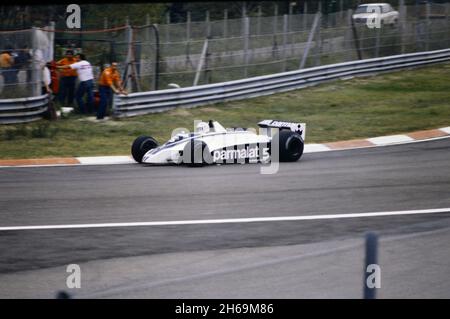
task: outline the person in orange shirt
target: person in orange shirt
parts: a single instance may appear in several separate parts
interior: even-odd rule
[[[119,94],[127,94],[122,85],[119,72],[117,69],[117,62],[113,62],[110,67],[105,68],[101,74],[99,80],[98,84],[100,96],[100,104],[97,113],[97,119],[103,119],[106,113],[107,107],[111,103],[112,97],[112,92]]]
[[[6,95],[5,96],[14,90],[13,83],[14,85],[14,72],[13,68],[14,62],[14,58],[12,54],[12,50],[9,49],[0,54],[0,72],[4,79],[4,86],[3,90],[2,95]]]
[[[59,101],[64,105],[67,97],[68,106],[73,106],[74,99],[75,87],[77,76],[77,71],[73,69],[69,68],[65,68],[60,70],[60,80]],[[74,56],[73,50],[67,50],[65,57],[57,62],[57,66],[63,66],[72,64],[78,62],[78,61]]]

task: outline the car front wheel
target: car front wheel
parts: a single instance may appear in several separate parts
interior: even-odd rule
[[[131,152],[133,157],[136,162],[141,163],[144,155],[150,150],[157,147],[158,146],[158,142],[153,138],[149,136],[139,136],[139,137],[135,139],[133,143],[131,148]]]

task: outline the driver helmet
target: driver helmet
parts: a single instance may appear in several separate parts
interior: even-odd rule
[[[210,129],[209,130],[209,125],[205,122],[201,122],[197,124],[196,131],[198,133],[204,133],[202,134],[208,133]]]

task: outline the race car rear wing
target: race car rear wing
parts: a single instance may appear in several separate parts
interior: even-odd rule
[[[288,129],[301,135],[303,140],[305,140],[306,123],[298,123],[282,121],[274,120],[264,120],[260,122],[259,121],[258,126],[262,128],[271,128]]]

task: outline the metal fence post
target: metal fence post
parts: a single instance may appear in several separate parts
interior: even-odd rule
[[[382,28],[376,28],[376,35],[375,52],[375,57],[379,57],[380,41],[380,31],[381,33],[380,29]]]
[[[108,17],[104,17],[103,26],[104,29],[107,29],[108,27]]]
[[[226,38],[227,38],[228,34],[227,30],[228,28],[228,9],[224,9],[224,13],[223,28],[223,37]]]
[[[363,59],[362,58],[361,49],[360,50],[360,45],[356,28],[354,23],[354,19],[352,17],[352,11],[350,11],[350,18],[351,28],[353,32],[353,41],[355,46],[358,59],[359,60]]]
[[[170,25],[171,21],[170,16],[170,12],[167,12],[166,15],[166,24],[165,41],[166,43],[170,42]]]
[[[315,32],[320,20],[321,14],[320,12],[317,12],[311,29],[308,37],[308,41],[300,62],[299,69],[303,69],[306,63],[306,59],[307,59],[312,42]]]
[[[286,56],[287,44],[288,25],[288,15],[284,14],[283,17],[283,42],[282,61],[283,59],[282,68],[282,72],[285,72],[286,70],[286,62],[287,54]]]
[[[50,32],[49,36],[50,46],[50,51],[49,58],[50,60],[54,60],[54,51],[55,29],[55,22],[53,21],[51,21],[49,27]]]
[[[126,72],[125,70],[126,77],[125,82],[128,89],[132,88],[131,85],[131,76],[132,68],[131,64],[133,63],[132,55],[132,49],[133,51],[132,44],[132,32],[133,34],[132,28],[128,23],[126,26],[126,37],[127,47],[126,68]],[[126,21],[128,22],[128,18]]]
[[[447,36],[446,34],[447,42],[447,47],[450,47],[450,36],[449,19],[450,3],[446,3],[445,6],[445,12],[446,28]]]
[[[405,38],[406,38],[405,34],[407,33],[406,22],[406,16],[407,12],[406,11],[406,7],[404,3],[404,0],[398,0],[400,1],[399,6],[399,11],[400,17],[399,21],[400,25],[401,47],[401,54],[404,54],[405,50]]]
[[[249,60],[248,60],[249,40],[250,28],[249,17],[245,17],[244,20],[244,28],[243,41],[244,63],[244,78],[247,78],[248,76],[248,64]]]
[[[320,19],[318,24],[316,41],[314,42],[316,43],[315,65],[321,65],[322,44],[322,38],[321,31],[322,19]],[[321,2],[319,2],[319,11],[317,12],[321,13]]]
[[[152,24],[151,26],[153,29],[155,34],[156,46],[155,64],[154,71],[154,80],[153,82],[154,90],[158,90],[159,88],[159,79],[160,59],[160,39],[159,30],[157,24]]]
[[[261,33],[261,21],[262,13],[262,9],[261,5],[258,6],[257,21],[257,26],[256,35],[260,35]]]
[[[276,4],[274,4],[274,8],[273,25],[273,37],[272,52],[272,56],[274,57],[278,57],[278,51],[277,34],[278,26],[277,28],[278,23],[277,19],[278,15],[278,5]]]
[[[190,46],[191,28],[191,12],[189,11],[187,11],[186,24],[186,57],[185,64],[186,66],[190,63],[192,67],[192,64],[190,58]]]
[[[305,1],[304,4],[303,14],[304,20],[303,30],[306,30],[307,28],[308,21],[306,20],[308,20],[307,16],[308,12],[308,8],[307,1]]]
[[[427,0],[426,5],[426,45],[426,49],[424,50],[428,51],[429,49],[429,40],[430,22],[430,4]]]
[[[365,261],[363,273],[364,283],[363,282],[364,287],[363,292],[364,290],[364,299],[376,299],[376,288],[370,288],[367,284],[368,275],[367,270],[369,265],[377,264],[378,236],[374,233],[371,232],[366,235],[365,248]]]
[[[151,24],[150,17],[149,13],[148,15],[147,13],[146,16],[145,24],[147,27],[145,29],[145,38],[146,42],[150,42],[150,30],[148,26]]]
[[[39,54],[37,54],[37,51],[40,50],[38,46],[37,29],[36,27],[32,27],[32,48],[33,52],[32,67],[32,96],[39,96],[41,92],[40,91],[40,67],[41,69],[40,61],[37,60],[37,57],[39,57]]]
[[[193,84],[193,86],[197,86],[198,82],[200,78],[201,71],[203,67],[203,65],[206,55],[208,47],[208,38],[206,38],[204,44],[202,51],[201,56],[199,60],[197,65],[197,69]]]
[[[207,9],[206,14],[205,20],[206,28],[206,36],[208,39],[211,35],[211,31],[210,18],[210,13]]]

